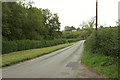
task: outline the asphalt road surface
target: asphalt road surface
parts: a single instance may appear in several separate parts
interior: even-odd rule
[[[57,51],[50,53],[50,54],[39,57],[38,58],[23,62],[9,67],[3,68],[3,78],[101,78],[103,77],[92,70],[89,69],[85,66],[81,64],[81,59],[83,51],[84,46],[83,43],[84,45],[84,40],[83,40],[79,42],[78,42],[73,45]]]

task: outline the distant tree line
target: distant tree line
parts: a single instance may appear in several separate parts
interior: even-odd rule
[[[70,31],[77,30],[75,27],[71,26],[72,27],[68,26],[65,26],[65,31]]]
[[[82,27],[82,29],[78,27],[79,28],[76,28],[72,26],[71,27],[69,26],[65,26],[65,28],[63,32],[62,30],[63,36],[62,34],[62,38],[69,39],[71,39],[74,38],[72,39],[76,38],[87,39],[88,35],[89,37],[95,29],[94,30],[95,22],[95,17],[93,17],[88,21],[84,21],[81,25],[80,23],[80,27]]]
[[[2,4],[2,9],[3,7],[2,12],[3,12],[2,15],[2,30],[3,40],[27,40],[25,39],[32,40],[49,40],[54,39],[58,38],[57,39],[61,37],[62,33],[60,31],[60,24],[58,15],[56,13],[54,14],[51,13],[49,9],[44,9],[33,7],[30,2],[28,4],[21,2],[6,2]]]

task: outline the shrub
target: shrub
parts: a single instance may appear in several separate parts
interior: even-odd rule
[[[2,52],[3,54],[17,51],[25,50],[39,48],[48,47],[60,44],[63,44],[67,42],[68,41],[64,40],[60,39],[62,40],[49,40],[45,41],[47,40],[42,41],[36,40],[24,40],[10,41],[3,41],[2,43],[3,47],[2,48]]]
[[[118,55],[118,50],[117,52],[118,48],[118,27],[113,27],[115,28],[112,27],[110,28],[99,28],[97,32],[93,32],[90,37],[88,37],[86,42],[87,46],[87,50],[88,49],[90,53],[97,53],[104,54],[108,56],[110,56],[117,57]]]
[[[15,51],[17,51],[17,44],[15,42],[11,41],[7,42],[9,41],[3,41],[2,44],[2,53],[7,53]]]
[[[67,42],[70,42],[68,43],[79,41],[83,39],[78,38],[76,39],[68,39]]]
[[[69,40],[63,39],[57,39],[55,40],[40,40],[42,41],[36,40],[23,40],[9,41],[3,41],[2,44],[3,45],[2,49],[2,53],[4,54],[12,52],[25,50],[32,49],[40,48],[53,46],[66,43],[69,42],[70,43],[71,42],[75,42],[80,40],[82,39],[67,39]]]

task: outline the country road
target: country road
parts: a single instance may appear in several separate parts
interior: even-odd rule
[[[12,66],[3,68],[3,78],[102,78],[102,76],[101,76],[95,72],[89,69],[85,66],[81,64],[81,59],[84,47],[84,40],[80,41],[71,46],[65,48],[51,53],[50,54],[39,57],[38,58],[23,62]]]

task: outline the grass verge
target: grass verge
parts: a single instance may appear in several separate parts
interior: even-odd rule
[[[52,52],[66,47],[74,44],[76,42],[72,43],[68,43],[55,46],[43,48],[35,49],[20,51],[14,52],[7,54],[2,55],[2,67],[10,66],[10,65],[14,64],[28,60],[41,56]]]
[[[118,60],[114,58],[100,54],[96,53],[93,54],[88,52],[86,47],[86,43],[84,46],[84,53],[82,59],[82,63],[88,66],[89,67],[94,69],[95,71],[100,73],[108,77],[109,78],[118,78]]]

